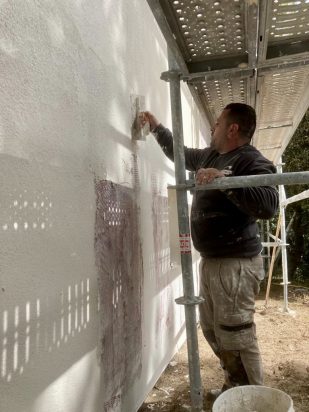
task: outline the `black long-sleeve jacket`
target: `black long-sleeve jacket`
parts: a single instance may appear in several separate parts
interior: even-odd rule
[[[194,192],[191,214],[191,233],[194,246],[204,257],[253,257],[260,253],[262,248],[256,219],[269,219],[274,215],[278,207],[278,191],[273,187],[269,186],[232,189],[224,191],[216,190],[198,191]],[[232,176],[267,174],[276,172],[274,165],[268,160],[255,148],[248,143],[227,153],[220,154],[212,148],[198,149],[185,148],[185,157],[186,169],[195,172],[201,168],[215,168],[219,170],[229,170]],[[173,160],[173,141],[171,132],[160,124],[153,132],[167,157]]]

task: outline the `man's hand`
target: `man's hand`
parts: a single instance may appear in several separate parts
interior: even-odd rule
[[[150,112],[148,111],[144,111],[146,112],[141,112],[139,116],[142,127],[148,122],[150,127],[150,131],[153,131],[160,123],[156,117]]]
[[[221,171],[217,169],[213,168],[202,168],[197,171],[196,176],[196,183],[197,185],[201,185],[213,182],[216,178],[220,177],[224,177],[225,175],[224,171]]]

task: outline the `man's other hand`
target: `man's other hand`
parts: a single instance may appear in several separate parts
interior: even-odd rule
[[[201,168],[197,171],[196,176],[196,183],[197,185],[201,185],[213,182],[216,178],[220,177],[224,177],[225,175],[224,171],[221,171],[217,169],[213,168]]]

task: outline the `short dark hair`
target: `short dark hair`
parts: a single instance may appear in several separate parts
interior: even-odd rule
[[[254,109],[250,106],[246,104],[240,103],[230,103],[223,109],[228,111],[228,117],[231,122],[238,124],[239,128],[239,132],[242,137],[247,138],[251,140],[256,128],[256,113]]]

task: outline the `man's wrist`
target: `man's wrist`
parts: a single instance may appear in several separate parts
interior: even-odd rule
[[[150,130],[151,132],[151,133],[155,134],[161,129],[159,128],[164,128],[162,124],[160,122],[159,124],[155,126],[155,127]]]

